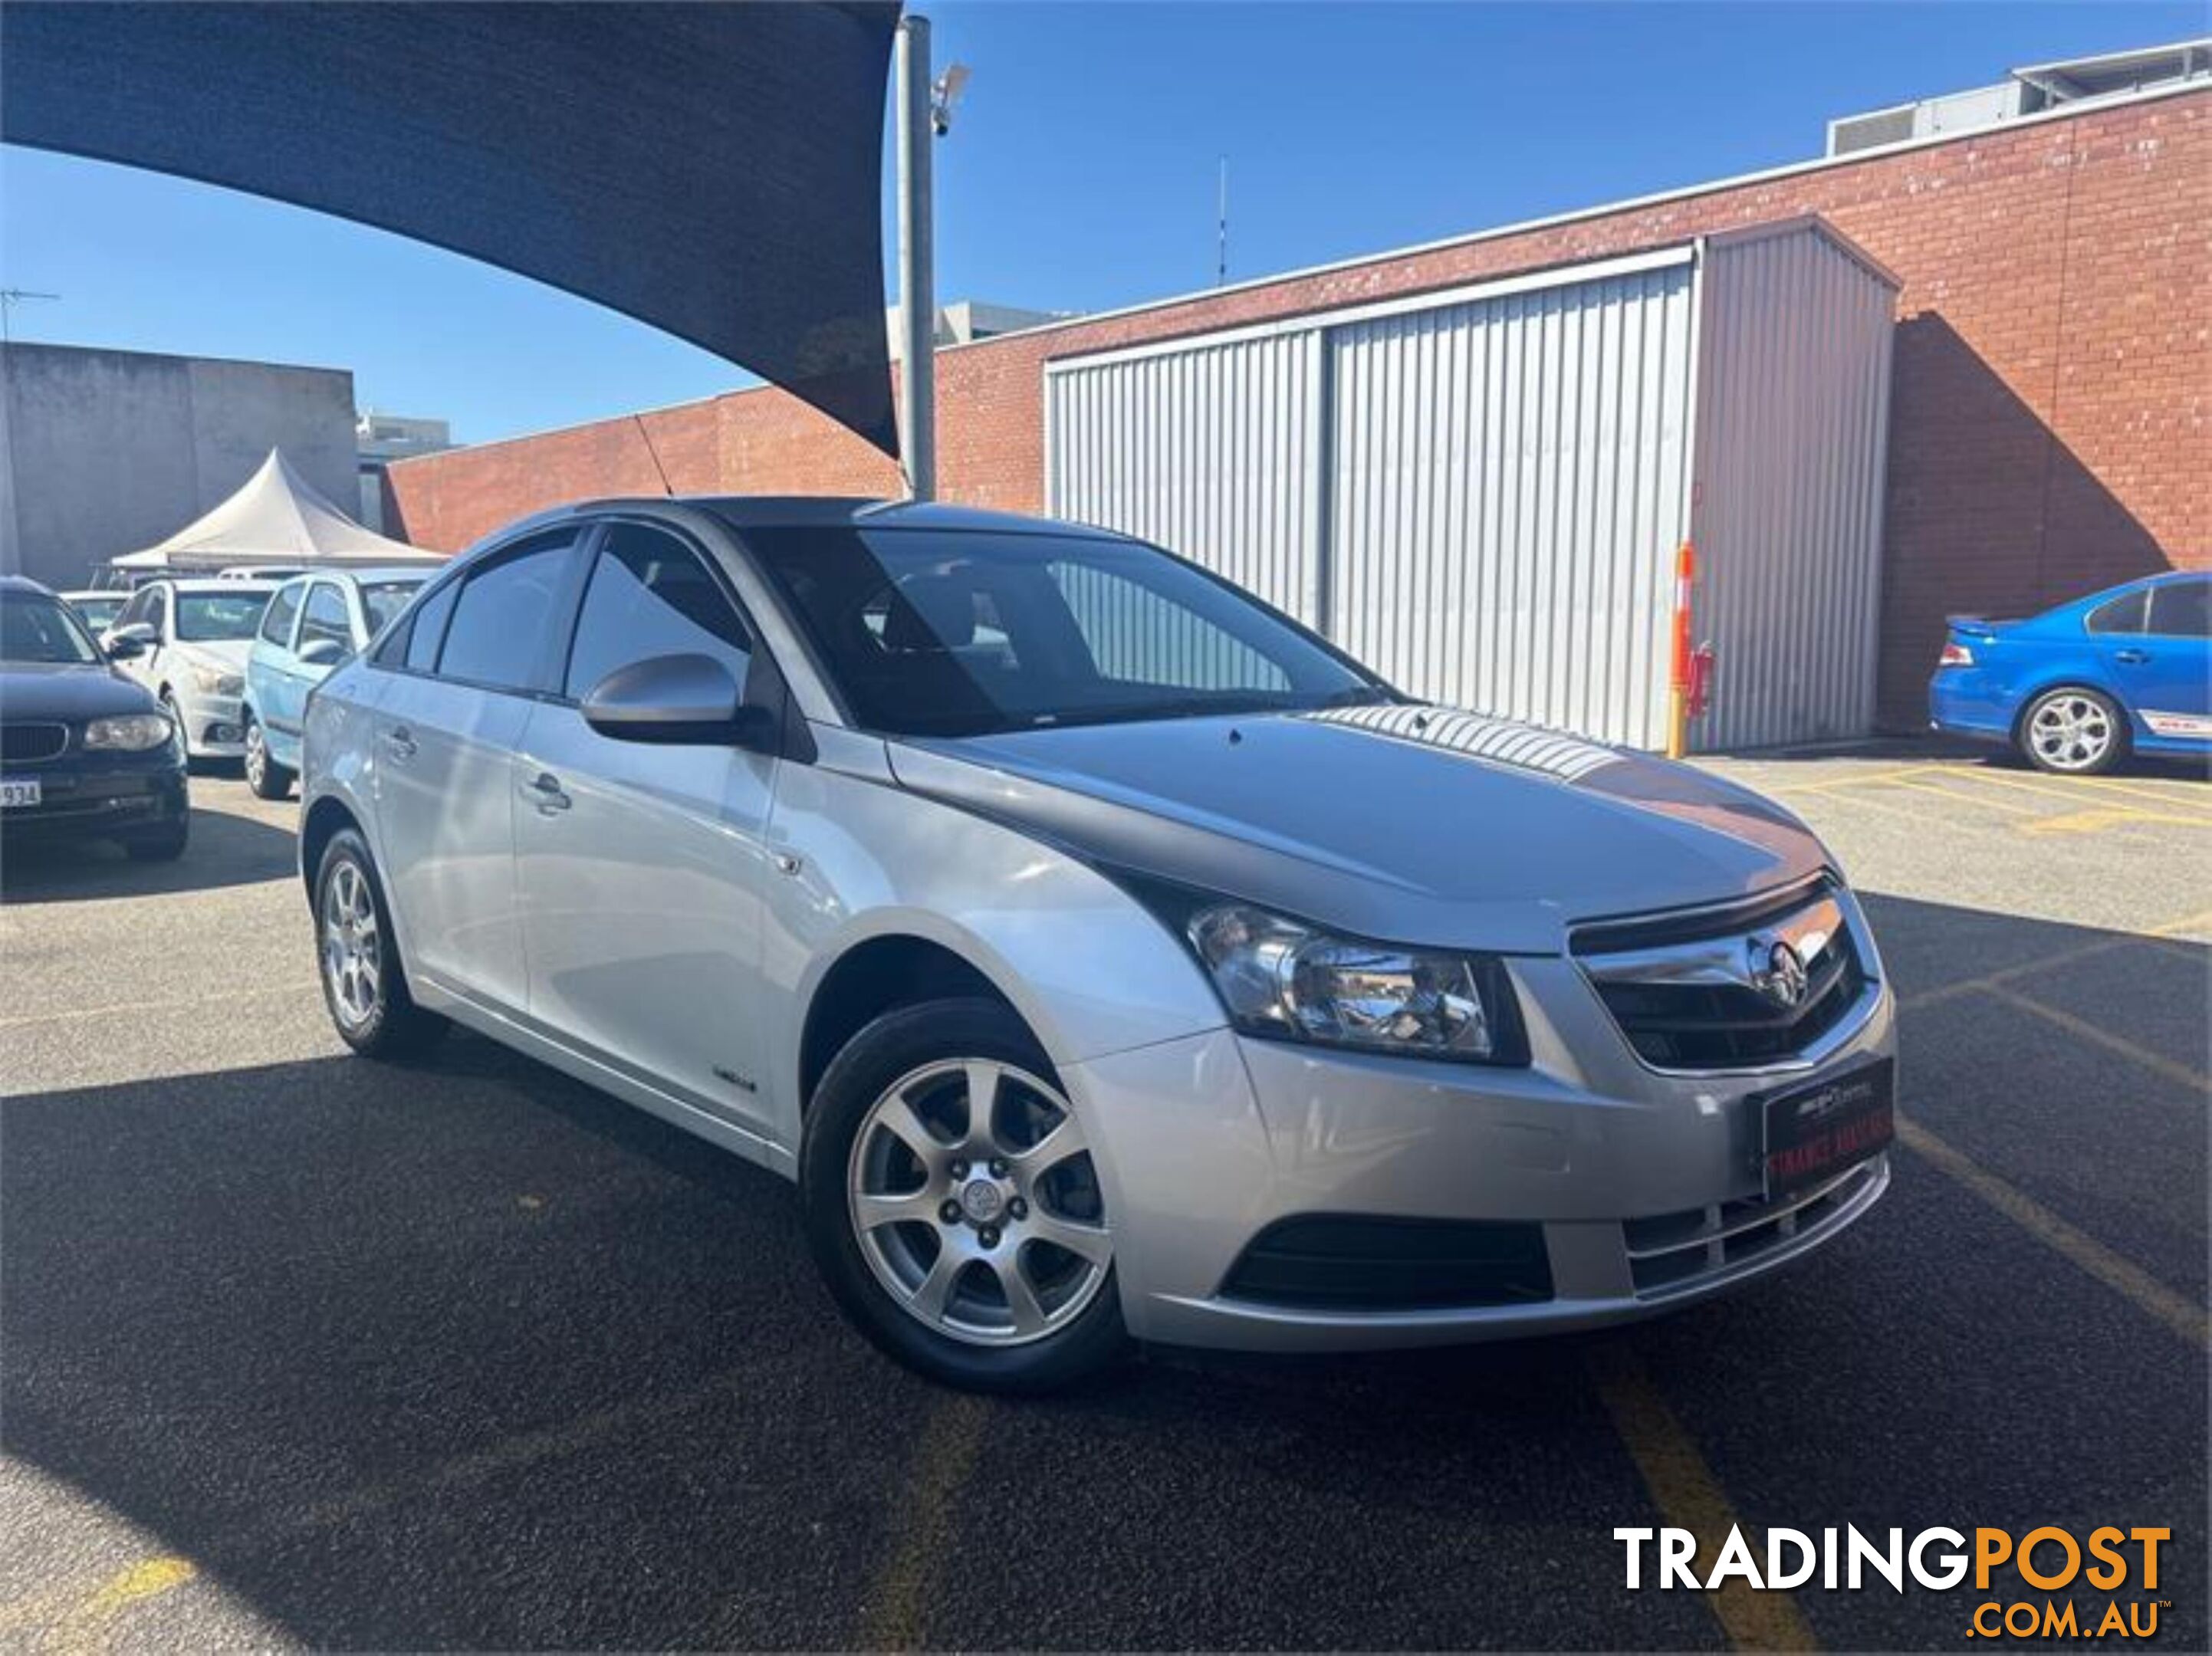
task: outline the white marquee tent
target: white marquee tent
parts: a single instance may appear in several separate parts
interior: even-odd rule
[[[111,567],[127,571],[171,569],[210,570],[234,567],[358,567],[441,563],[446,555],[382,537],[345,515],[295,472],[280,451],[273,448],[255,475],[228,499],[155,547],[111,559]]]

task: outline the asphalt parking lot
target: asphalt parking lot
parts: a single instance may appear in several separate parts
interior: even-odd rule
[[[1964,1647],[1972,1592],[1627,1592],[1615,1526],[2165,1526],[2158,1644],[2184,1651],[2212,1642],[2206,1595],[2207,1022],[2212,974],[2212,786],[2170,772],[2073,780],[1911,751],[1717,765],[1778,794],[1826,834],[1865,896],[1905,1006],[1902,1140],[1892,1193],[1867,1221],[1801,1267],[1728,1301],[1621,1333],[1435,1355],[1284,1364],[1160,1355],[1079,1396],[1010,1404],[939,1393],[884,1363],[840,1322],[807,1264],[787,1187],[550,1071],[467,1036],[405,1071],[344,1057],[316,996],[307,914],[290,870],[292,807],[259,804],[234,779],[198,779],[194,846],[174,867],[134,865],[106,851],[10,853],[0,925],[0,1645],[13,1648],[770,1647]]]

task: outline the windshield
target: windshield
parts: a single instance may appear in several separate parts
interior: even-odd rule
[[[806,627],[837,688],[864,726],[892,734],[969,735],[1039,727],[1270,710],[1300,710],[1395,699],[1387,688],[1257,602],[1159,550],[1133,543],[1056,534],[866,531],[842,527],[750,531],[745,537]]]
[[[79,597],[65,601],[90,628],[96,629],[103,628],[112,623],[127,600],[125,596],[118,595],[112,597]]]
[[[268,590],[251,589],[236,592],[177,592],[176,637],[181,641],[217,641],[249,639],[254,634],[271,595]]]
[[[374,637],[409,602],[428,577],[410,577],[362,584],[361,596],[369,635]]]
[[[41,593],[0,589],[0,660],[9,664],[89,664],[103,659],[83,625],[60,601]]]

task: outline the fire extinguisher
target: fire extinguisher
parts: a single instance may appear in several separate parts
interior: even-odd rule
[[[1703,718],[1711,707],[1717,660],[1715,648],[1710,640],[1698,646],[1691,656],[1686,711],[1689,719]]]

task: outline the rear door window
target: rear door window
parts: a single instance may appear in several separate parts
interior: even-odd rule
[[[437,676],[495,689],[527,692],[540,688],[548,636],[578,532],[572,529],[526,543],[472,572],[462,585],[436,660]]]
[[[2144,590],[2138,589],[2109,601],[2091,612],[2086,622],[2087,631],[2095,634],[2126,634],[2141,633],[2143,629],[2148,595]]]

